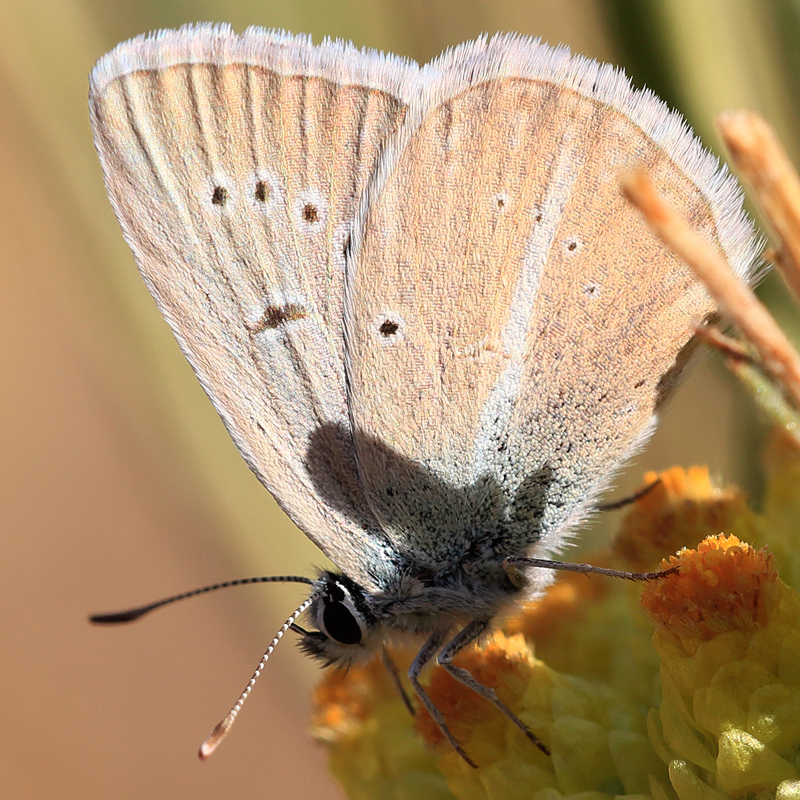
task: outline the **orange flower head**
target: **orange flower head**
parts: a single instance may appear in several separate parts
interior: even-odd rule
[[[662,568],[678,566],[678,572],[649,584],[642,595],[642,604],[654,622],[665,626],[680,636],[690,635],[707,641],[720,633],[734,630],[751,631],[765,623],[778,598],[778,577],[771,555],[763,550],[757,550],[733,536],[720,535],[707,538],[694,550],[685,549],[662,563]]]
[[[650,472],[645,475],[645,485],[658,480],[657,484],[634,504],[623,520],[613,545],[613,551],[631,568],[645,570],[656,564],[662,558],[682,547],[691,546],[708,536],[731,530],[746,508],[746,495],[735,487],[721,489],[713,486],[707,466],[686,469],[675,467],[660,473]]]

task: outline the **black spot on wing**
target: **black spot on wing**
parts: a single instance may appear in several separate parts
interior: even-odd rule
[[[262,317],[257,323],[248,325],[247,328],[253,333],[258,333],[270,329],[274,329],[286,323],[297,321],[307,318],[309,314],[308,310],[300,304],[289,303],[281,306],[271,305],[266,307]]]
[[[260,202],[265,202],[269,199],[270,193],[270,185],[265,181],[257,181],[254,194],[256,200]]]
[[[399,328],[398,323],[393,321],[389,319],[385,319],[379,327],[379,332],[385,337],[389,337],[394,336],[398,332]]]

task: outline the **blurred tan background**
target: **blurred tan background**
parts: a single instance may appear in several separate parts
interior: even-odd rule
[[[711,117],[724,107],[756,107],[777,127],[793,157],[797,155],[800,1],[783,0],[303,0],[2,0],[0,14],[0,355],[2,359],[0,601],[2,612],[0,675],[0,798],[335,798],[339,794],[325,774],[324,754],[307,736],[310,691],[317,669],[300,657],[287,635],[226,744],[208,764],[197,763],[195,748],[234,701],[268,641],[304,593],[300,586],[242,588],[192,601],[120,629],[92,628],[87,613],[122,608],[217,580],[256,574],[306,573],[324,561],[247,471],[144,289],[107,201],[92,145],[86,110],[87,74],[95,60],[118,41],[151,29],[202,20],[231,22],[237,30],[252,24],[339,37],[424,60],[483,31],[517,30],[626,67],[639,86],[646,83],[685,113],[710,146],[717,148]],[[619,482],[618,495],[637,484],[644,468],[707,462],[716,475],[759,492],[751,454],[761,433],[747,398],[711,357],[696,370],[671,405],[654,443]],[[790,331],[798,332],[775,279],[761,289]]]

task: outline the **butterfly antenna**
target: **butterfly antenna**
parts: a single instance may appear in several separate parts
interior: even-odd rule
[[[310,585],[315,584],[312,579],[301,576],[262,576],[233,580],[214,584],[179,594],[145,605],[124,611],[89,616],[90,622],[97,624],[113,624],[133,621],[158,608],[191,597],[234,586],[261,583],[281,582],[302,583]]]
[[[264,653],[245,688],[240,695],[237,701],[225,718],[218,723],[200,747],[198,754],[200,760],[205,760],[210,757],[230,730],[238,714],[248,697],[271,655],[279,642],[287,631],[294,626],[297,618],[320,596],[322,592],[315,592],[298,607],[280,628]]]

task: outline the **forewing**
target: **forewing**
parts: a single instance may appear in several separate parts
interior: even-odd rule
[[[251,28],[239,37],[225,27],[195,26],[136,39],[118,47],[98,63],[91,77],[90,108],[96,143],[111,201],[149,289],[248,464],[300,528],[340,566],[367,586],[380,585],[381,536],[359,488],[345,397],[342,316],[344,268],[354,214],[384,142],[397,128],[418,75],[417,66],[331,42],[314,48],[307,39]]]
[[[398,147],[386,156],[373,189],[346,296],[349,396],[360,470],[370,505],[397,548],[432,566],[455,562],[487,541],[494,552],[518,552],[539,541],[543,552],[556,548],[623,462],[651,431],[656,405],[678,370],[694,324],[713,312],[712,302],[687,268],[664,247],[618,191],[618,171],[625,165],[644,164],[664,194],[745,274],[753,257],[752,229],[742,214],[738,191],[676,117],[651,95],[634,91],[617,71],[523,39],[501,37],[460,47],[434,65],[442,73],[429,76],[426,102],[410,107]]]

